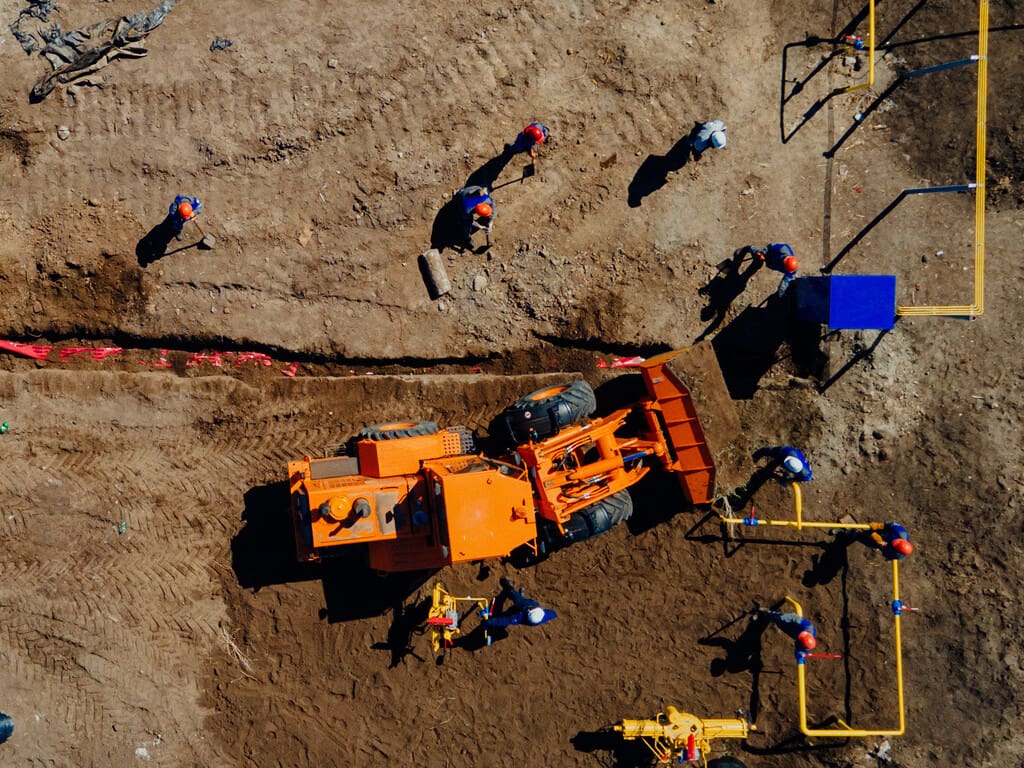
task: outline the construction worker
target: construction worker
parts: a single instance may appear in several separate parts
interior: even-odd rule
[[[905,527],[895,522],[888,522],[884,523],[872,523],[869,542],[882,552],[886,560],[901,560],[913,553],[914,547],[909,538],[909,534]]]
[[[726,126],[722,120],[713,120],[702,123],[695,128],[691,135],[690,144],[695,161],[700,162],[702,153],[710,147],[717,149],[725,148],[727,145]]]
[[[770,460],[767,470],[777,470],[781,482],[810,482],[813,478],[813,474],[806,456],[798,449],[791,446],[782,445],[771,447],[762,448],[754,453],[754,460],[767,456]]]
[[[799,263],[791,246],[786,243],[770,243],[763,248],[755,250],[755,257],[761,260],[768,269],[782,273],[783,276],[776,294],[780,297],[784,295],[790,284],[796,277]]]
[[[494,203],[488,188],[480,186],[467,186],[458,191],[457,196],[464,225],[465,247],[472,249],[473,245],[472,238],[473,233],[478,230],[483,230],[487,237],[487,244],[490,245],[490,234],[494,217]]]
[[[543,143],[547,140],[549,133],[548,128],[538,122],[531,122],[515,139],[514,143],[505,145],[505,150],[514,154],[525,152],[529,152],[531,158],[537,158],[537,152],[536,147]]]
[[[817,644],[815,627],[809,620],[793,612],[784,613],[777,611],[768,611],[761,609],[756,612],[765,616],[782,631],[794,640],[795,646],[795,653],[798,661],[802,660],[803,656],[813,651]]]
[[[169,207],[168,218],[177,241],[182,241],[182,233],[184,225],[195,218],[201,212],[202,204],[198,198],[178,195]]]
[[[506,628],[513,625],[519,625],[538,626],[558,617],[553,610],[544,609],[537,601],[525,598],[523,594],[516,589],[508,579],[503,577],[499,582],[503,589],[496,602],[506,596],[512,600],[512,607],[497,617],[490,613],[483,623],[486,629]]]

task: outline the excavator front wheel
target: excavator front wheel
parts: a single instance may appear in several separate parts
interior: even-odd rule
[[[578,513],[587,521],[593,537],[610,529],[619,523],[629,519],[633,511],[633,502],[628,490],[624,489],[586,507]]]
[[[553,436],[561,429],[582,422],[596,410],[596,395],[587,382],[581,380],[537,390],[517,400],[502,415],[508,434],[516,445]]]

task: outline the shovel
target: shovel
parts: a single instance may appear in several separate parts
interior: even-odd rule
[[[193,222],[203,237],[199,243],[199,245],[203,248],[212,250],[215,246],[216,242],[215,237],[206,233],[201,226],[194,219]]]

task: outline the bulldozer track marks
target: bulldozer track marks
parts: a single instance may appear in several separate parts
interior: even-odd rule
[[[444,404],[445,379],[429,376],[295,379],[261,392],[230,377],[130,376],[118,373],[70,370],[49,375],[0,373],[0,388],[17,417],[18,431],[4,437],[7,452],[0,490],[7,501],[0,522],[0,605],[5,609],[0,638],[8,663],[0,671],[0,683],[63,692],[62,697],[38,702],[40,716],[66,725],[85,742],[125,755],[160,731],[184,741],[204,727],[201,684],[210,665],[222,664],[235,685],[247,685],[249,673],[233,655],[222,634],[227,630],[258,675],[288,666],[294,632],[283,599],[315,612],[321,601],[319,584],[294,584],[260,594],[260,608],[275,616],[275,637],[246,641],[229,619],[224,591],[241,589],[231,569],[231,541],[241,529],[246,494],[253,488],[280,482],[287,462],[302,454],[322,455],[325,446],[341,444],[364,424],[412,416],[483,430],[504,404],[546,382],[534,376],[508,382],[484,376],[470,377],[497,392],[495,406],[472,409]],[[316,696],[305,702],[266,701],[268,717],[293,722],[289,732],[315,732],[323,747],[342,755],[346,744],[322,720],[330,703]],[[222,764],[212,745],[194,744],[197,763]],[[25,762],[47,765],[45,742]],[[53,557],[37,557],[40,541],[47,541]],[[68,437],[92,450],[67,451]],[[244,753],[244,733],[239,734],[237,755]],[[352,410],[352,391],[362,405]],[[332,635],[316,641],[330,646]]]

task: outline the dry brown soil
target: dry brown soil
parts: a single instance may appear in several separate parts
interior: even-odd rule
[[[4,512],[0,524],[0,708],[16,722],[0,763],[21,766],[634,766],[639,755],[600,731],[623,717],[648,717],[668,704],[710,718],[748,711],[761,729],[746,745],[719,743],[752,767],[869,767],[875,739],[800,738],[791,643],[775,630],[751,631],[745,610],[794,596],[818,625],[823,649],[844,657],[810,664],[810,720],[890,729],[896,721],[889,566],[864,546],[836,547],[828,535],[759,528],[730,543],[662,477],[635,489],[636,513],[630,523],[521,572],[500,561],[441,573],[453,592],[493,594],[503,573],[560,613],[558,621],[436,664],[418,627],[430,584],[380,578],[349,562],[307,571],[293,566],[282,482],[288,460],[342,441],[365,423],[410,416],[483,429],[497,409],[562,370],[606,383],[612,358],[690,345],[713,322],[712,299],[725,306],[712,338],[750,444],[799,444],[816,470],[803,495],[808,519],[901,520],[919,548],[900,568],[902,598],[919,610],[903,618],[907,735],[890,740],[899,767],[1024,765],[1021,713],[1022,423],[1021,117],[1024,4],[992,2],[988,111],[988,206],[983,317],[904,319],[865,357],[875,333],[844,332],[827,340],[792,322],[765,269],[740,286],[716,278],[718,264],[743,245],[788,240],[813,275],[904,188],[974,182],[974,65],[892,85],[899,73],[975,53],[976,8],[972,2],[896,0],[879,5],[878,37],[889,45],[874,88],[827,99],[829,92],[862,79],[823,40],[865,25],[863,4],[837,0],[517,2],[484,4],[184,0],[147,39],[148,57],[107,65],[101,87],[60,88],[38,105],[26,96],[46,65],[6,33],[23,3],[0,7],[0,339],[64,346],[120,345],[125,351],[108,359],[0,356]],[[975,237],[971,194],[911,197],[843,257],[836,272],[896,275],[899,304],[970,304]],[[439,301],[428,296],[416,259],[444,229],[443,212],[453,190],[500,169],[494,244],[488,252],[442,252],[454,289]],[[178,192],[199,195],[214,251],[188,246],[142,266],[136,249]],[[498,168],[502,147],[532,118],[552,129],[535,174],[522,180],[523,155]],[[59,18],[65,31],[143,9],[137,0],[65,2]],[[725,119],[730,146],[687,163],[680,142],[699,119]],[[191,352],[266,352],[273,366],[187,366]],[[782,490],[770,485],[754,499],[759,515],[792,514]],[[216,35],[235,44],[211,54]],[[868,115],[844,140],[858,110]]]

